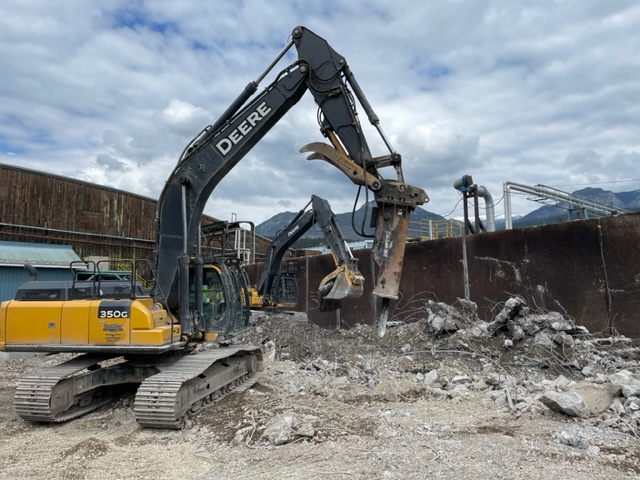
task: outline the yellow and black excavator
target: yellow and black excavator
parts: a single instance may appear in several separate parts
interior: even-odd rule
[[[17,386],[14,401],[16,411],[24,420],[61,423],[102,406],[122,383],[137,385],[133,411],[140,426],[159,428],[180,428],[185,418],[235,388],[242,390],[253,383],[262,367],[261,346],[239,345],[214,348],[209,340],[246,328],[251,311],[245,276],[237,259],[207,257],[199,254],[199,225],[206,202],[219,182],[309,90],[318,106],[320,130],[330,143],[311,143],[300,150],[311,154],[308,158],[325,160],[346,174],[352,182],[375,196],[377,210],[372,255],[378,271],[373,294],[383,300],[379,327],[384,327],[390,299],[397,298],[410,212],[429,199],[423,189],[404,183],[400,156],[392,148],[345,59],[323,39],[301,25],[293,29],[290,41],[257,81],[252,81],[214,124],[205,128],[187,145],[167,181],[158,202],[154,285],[149,293],[135,283],[138,262],[132,262],[132,282],[85,281],[51,282],[32,280],[21,286],[13,300],[4,302],[0,308],[0,350],[7,352],[69,352],[77,354],[68,361],[22,377]],[[371,153],[355,110],[357,99],[390,153],[375,157]],[[299,55],[296,61],[279,72],[274,81],[255,96],[259,84],[294,44]],[[204,284],[209,281],[219,297],[216,308],[207,311]],[[387,166],[394,170],[396,179],[384,179],[379,170]]]
[[[318,288],[318,306],[321,311],[330,311],[339,308],[341,300],[361,297],[364,290],[364,278],[358,269],[358,262],[350,250],[328,201],[312,194],[311,200],[290,222],[275,235],[266,252],[262,272],[255,288],[250,288],[252,307],[278,306],[297,303],[297,285],[295,276],[281,273],[280,266],[286,251],[316,224],[320,228],[328,245],[337,268],[323,278]]]

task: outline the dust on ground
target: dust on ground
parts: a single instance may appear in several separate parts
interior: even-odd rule
[[[135,389],[125,391],[117,402],[69,423],[49,425],[25,422],[15,414],[12,403],[15,385],[22,375],[59,361],[59,354],[0,362],[0,470],[4,479],[196,479],[200,480],[263,479],[411,479],[434,478],[476,479],[583,478],[613,479],[636,478],[640,475],[640,365],[640,352],[624,337],[591,334],[555,312],[531,312],[520,298],[509,299],[491,323],[478,320],[472,303],[462,301],[454,306],[425,301],[419,320],[411,323],[391,322],[385,338],[379,339],[374,328],[363,325],[340,331],[323,330],[296,315],[261,315],[249,329],[228,340],[233,343],[263,343],[271,357],[258,383],[244,393],[232,393],[190,419],[181,431],[143,429],[137,425],[132,409]]]

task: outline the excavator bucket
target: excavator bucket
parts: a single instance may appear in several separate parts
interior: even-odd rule
[[[340,266],[323,279],[318,290],[321,311],[330,311],[340,307],[339,301],[349,298],[357,298],[363,295],[364,287],[364,278],[359,272],[348,269],[344,266]]]
[[[327,281],[327,277],[326,276],[322,283],[324,285],[331,283],[329,292],[322,298],[333,300],[342,300],[348,298],[356,298],[362,296],[363,292],[363,282],[354,283],[354,277],[346,270],[342,269],[338,269],[329,275],[334,277]]]

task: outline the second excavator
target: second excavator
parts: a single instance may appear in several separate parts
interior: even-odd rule
[[[255,289],[255,296],[259,301],[260,305],[265,306],[277,305],[283,297],[281,293],[289,282],[285,282],[280,271],[280,266],[285,253],[298,240],[314,226],[318,226],[321,230],[336,264],[336,268],[323,278],[317,290],[318,294],[318,307],[320,311],[330,311],[339,308],[342,300],[349,298],[356,298],[362,296],[364,289],[364,278],[358,269],[358,262],[350,250],[328,201],[312,194],[311,200],[287,225],[277,233],[266,251],[263,269]],[[274,281],[280,279],[279,285],[274,285]],[[289,281],[294,279],[284,277]]]

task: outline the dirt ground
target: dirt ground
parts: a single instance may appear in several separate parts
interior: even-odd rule
[[[371,327],[361,326],[349,331],[325,331],[293,317],[263,319],[234,341],[239,342],[271,339],[276,347],[274,360],[268,363],[258,383],[244,393],[232,393],[190,419],[185,429],[176,431],[144,429],[137,425],[132,410],[134,390],[128,391],[115,403],[68,423],[51,425],[26,423],[15,414],[12,404],[15,385],[19,376],[60,360],[57,355],[0,361],[0,477],[9,479],[94,480],[123,479],[196,479],[200,480],[263,479],[412,479],[435,478],[472,479],[623,479],[640,477],[640,443],[637,426],[628,418],[618,416],[613,422],[609,412],[580,419],[552,411],[536,399],[543,389],[562,375],[569,380],[585,376],[581,370],[522,360],[531,356],[513,348],[506,354],[500,340],[493,343],[456,342],[451,338],[433,338],[423,323],[390,327],[384,339],[378,339]],[[638,362],[632,359],[620,366],[631,370]]]

